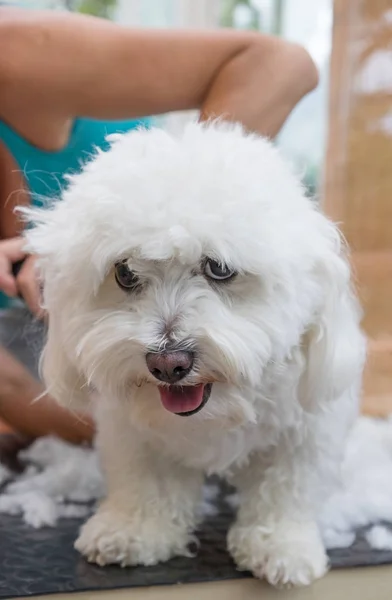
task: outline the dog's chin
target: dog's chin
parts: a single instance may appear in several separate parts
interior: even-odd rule
[[[198,413],[206,404],[210,398],[212,387],[212,383],[205,384],[201,383],[196,385],[180,385],[160,386],[158,389],[163,407],[168,411],[179,416],[188,417]]]

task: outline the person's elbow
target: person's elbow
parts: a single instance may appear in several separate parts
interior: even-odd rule
[[[287,45],[285,49],[286,59],[288,67],[286,68],[291,69],[292,77],[297,79],[299,86],[302,90],[303,95],[304,95],[312,91],[318,86],[319,80],[319,73],[315,63],[307,50],[302,46],[294,43],[284,42]]]
[[[291,42],[282,38],[256,34],[252,36],[251,42],[254,46],[255,52],[259,54],[259,68],[263,69],[267,60],[272,76],[280,78],[292,92],[296,97],[297,102],[304,96],[315,89],[319,82],[319,75],[318,70],[313,60],[307,50],[299,44]]]

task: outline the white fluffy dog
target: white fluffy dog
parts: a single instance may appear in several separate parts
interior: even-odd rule
[[[204,473],[223,475],[239,489],[240,503],[237,519],[228,533],[228,548],[240,569],[246,569],[276,585],[305,585],[326,573],[327,558],[316,522],[319,506],[336,485],[347,433],[356,416],[366,344],[359,327],[360,313],[350,285],[350,271],[338,231],[305,196],[301,185],[275,149],[267,140],[245,133],[240,126],[213,123],[205,126],[192,124],[176,138],[159,129],[112,137],[111,150],[100,154],[72,179],[62,201],[45,211],[32,213],[36,226],[28,235],[30,248],[41,256],[46,305],[49,315],[49,334],[42,360],[43,375],[49,391],[61,404],[84,410],[92,406],[98,423],[98,443],[107,482],[107,498],[82,529],[75,548],[97,564],[151,565],[188,552],[196,524]]]

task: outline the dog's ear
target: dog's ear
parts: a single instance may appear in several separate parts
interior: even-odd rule
[[[72,276],[76,279],[77,268],[81,268],[76,261],[76,269],[71,268],[75,261],[69,250],[69,241],[73,236],[74,219],[67,212],[67,206],[60,202],[56,205],[47,209],[25,209],[21,211],[34,226],[26,229],[25,236],[27,249],[38,257],[38,267],[43,287],[43,306],[47,312],[49,320],[48,334],[45,346],[40,359],[40,370],[47,392],[60,404],[67,408],[75,410],[87,410],[89,403],[89,394],[85,379],[79,372],[73,361],[68,356],[64,337],[67,333],[65,314],[65,309],[72,301],[76,304],[78,300]],[[72,306],[70,310],[72,315]]]
[[[361,377],[366,351],[365,339],[359,327],[361,315],[359,304],[352,288],[350,266],[341,248],[338,252],[332,250],[318,261],[314,274],[322,292],[322,302],[313,324],[303,336],[302,345],[305,366],[300,385],[300,400],[304,407],[309,409],[341,397],[344,392],[356,385],[360,387]]]
[[[66,408],[79,411],[86,411],[89,406],[89,396],[87,383],[83,375],[79,373],[76,367],[70,360],[66,353],[56,318],[56,313],[51,311],[47,340],[40,361],[40,371],[48,393],[60,404]]]

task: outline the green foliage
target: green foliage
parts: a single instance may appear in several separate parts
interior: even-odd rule
[[[232,27],[233,25],[233,15],[236,4],[237,6],[238,0],[227,0],[223,3],[223,7],[221,17],[221,26],[226,27]]]
[[[110,19],[117,4],[117,0],[68,0],[67,4],[70,5],[71,10],[84,14],[89,15]]]
[[[252,5],[251,0],[225,0],[221,16],[221,26],[226,27],[235,27],[234,19],[235,9],[239,6],[243,6],[249,9],[251,16],[251,20],[249,25],[249,29],[259,30],[259,14],[257,9]]]

